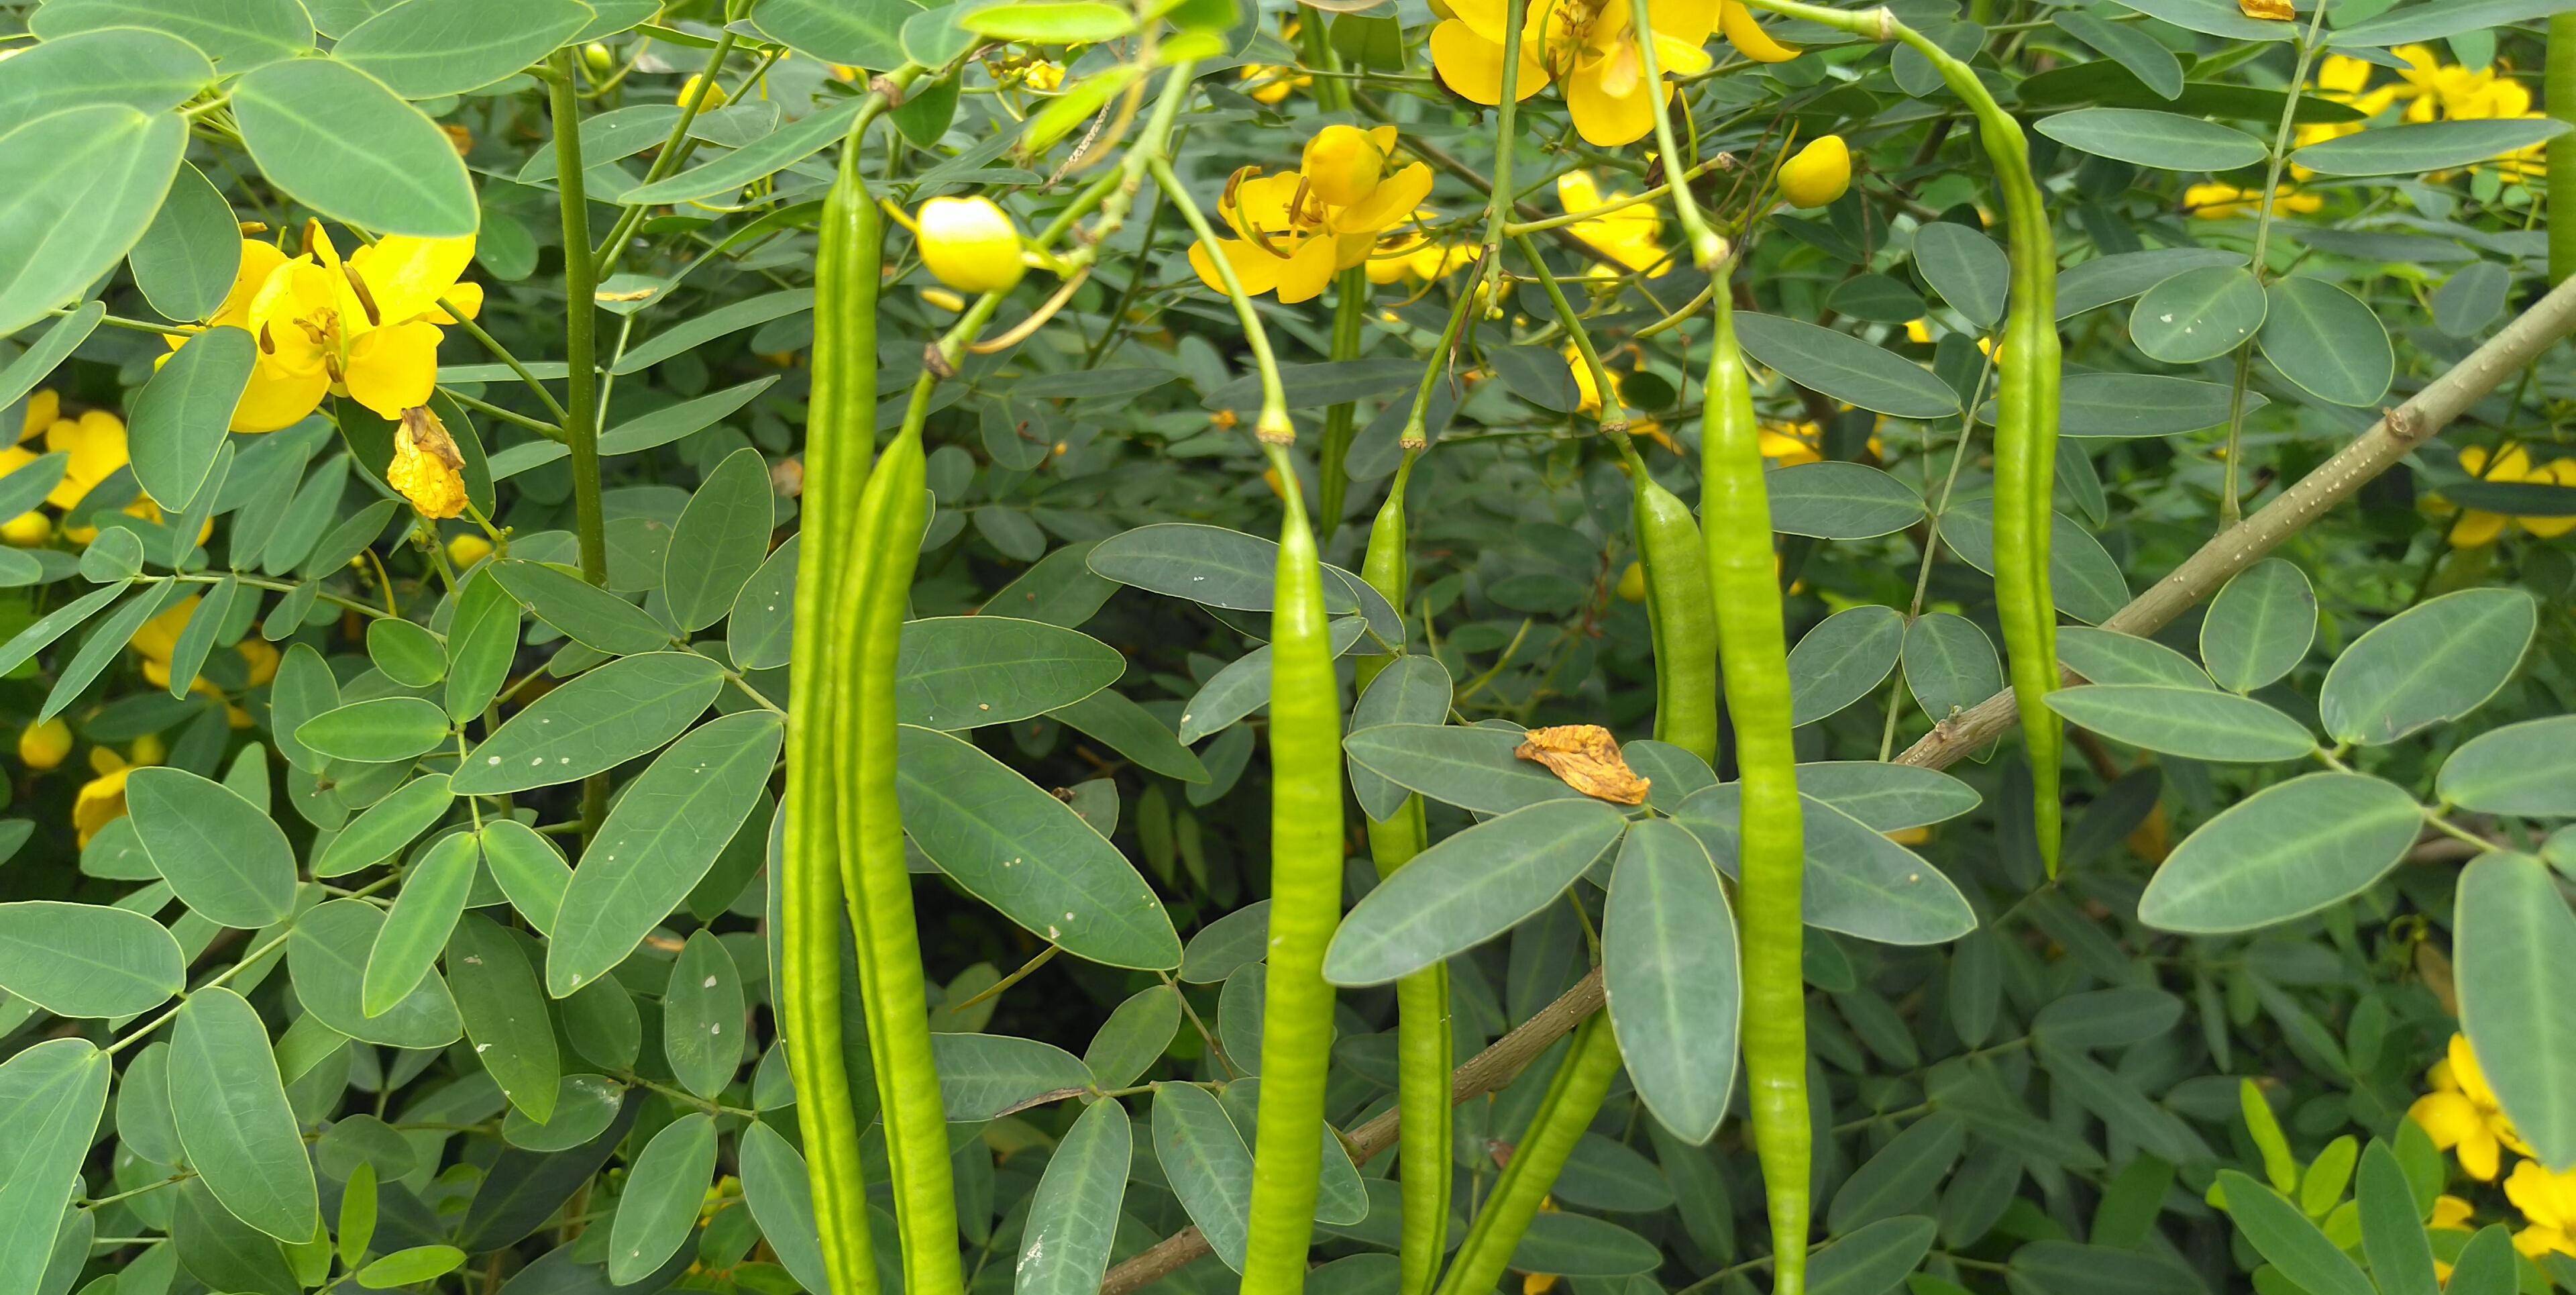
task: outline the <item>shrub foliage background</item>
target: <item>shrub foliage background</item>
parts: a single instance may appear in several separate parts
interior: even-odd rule
[[[1714,762],[1657,741],[1659,654],[1634,473],[1697,499],[1711,267],[1693,254],[1704,210],[1729,279],[1762,420],[1808,856],[1803,944],[1818,1295],[2576,1288],[2576,468],[2549,168],[2575,199],[2576,5],[2551,0],[1904,0],[1894,12],[2030,128],[2066,349],[2050,575],[2071,727],[2057,868],[2004,692],[1991,431],[2008,267],[2000,195],[1968,111],[1922,51],[1731,4],[1573,1],[1531,15],[1548,88],[1508,115],[1495,101],[1512,4],[903,0],[48,0],[0,5],[0,712],[22,731],[0,827],[0,1295],[417,1288],[524,1294],[828,1289],[796,1091],[778,1038],[783,763],[819,246],[837,166],[888,204],[882,292],[869,315],[890,432],[926,365],[927,528],[892,664],[907,829],[960,1280],[980,1292],[1224,1291],[1242,1264],[1262,1061],[1275,534],[1286,495],[1318,522],[1352,800],[1343,816],[1351,910],[1325,972],[1353,986],[1444,963],[1460,1103],[1449,1140],[1449,1247],[1604,1008],[1626,1065],[1508,1256],[1509,1282],[1537,1294],[1767,1289],[1775,1248],[1741,1115],[1732,740]],[[1432,1290],[1399,1184],[1395,992],[1354,986],[1332,1008],[1329,1127],[1307,1284],[1322,1293]],[[1599,724],[1649,783],[1643,807],[1605,808],[1514,757],[1524,726]],[[877,1269],[888,1286],[938,1272],[899,1242],[857,983],[843,1010]],[[1427,813],[1428,840],[1458,847],[1377,903],[1367,823]],[[1215,269],[1236,271],[1283,377],[1297,444],[1266,464],[1253,340]],[[1361,575],[1372,519],[1404,493],[1393,602]],[[930,345],[1001,293],[995,342],[958,354]],[[1648,129],[1662,75],[1693,201]]]

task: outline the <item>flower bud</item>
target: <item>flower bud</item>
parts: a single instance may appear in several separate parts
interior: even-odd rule
[[[729,95],[721,85],[707,82],[702,75],[692,74],[683,84],[674,101],[684,107],[704,97],[698,105],[700,112],[712,111],[723,106],[729,100]]]
[[[581,50],[581,57],[586,68],[595,77],[604,77],[614,69],[614,59],[607,46],[599,40],[585,43]]]
[[[1009,215],[990,200],[979,196],[971,198],[932,197],[917,212],[919,249],[926,265],[941,282],[963,293],[1003,292],[1017,285],[1025,273],[1020,236]]]
[[[387,483],[414,505],[422,516],[433,519],[453,518],[463,512],[468,498],[461,474],[463,459],[457,446],[438,418],[427,407],[406,408],[394,435],[394,452],[386,473]]]
[[[1305,146],[1301,168],[1312,194],[1330,206],[1345,207],[1364,201],[1374,192],[1384,172],[1385,154],[1368,133],[1350,125],[1331,125],[1318,132]]]
[[[1823,207],[1839,199],[1848,189],[1851,176],[1851,157],[1847,146],[1839,135],[1825,135],[1811,142],[1781,166],[1778,178],[1781,195],[1794,206],[1801,208]]]
[[[73,736],[67,724],[59,716],[45,721],[29,724],[18,738],[18,753],[21,760],[31,771],[47,771],[57,767],[72,749]]]

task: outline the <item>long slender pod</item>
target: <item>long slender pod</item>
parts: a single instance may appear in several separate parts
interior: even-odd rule
[[[1579,1027],[1525,1135],[1515,1147],[1483,1210],[1479,1213],[1439,1289],[1437,1295],[1484,1295],[1492,1291],[1575,1147],[1599,1111],[1621,1059],[1607,1016],[1595,1013]]]
[[[1740,915],[1743,926],[1743,1035],[1752,1133],[1763,1176],[1774,1241],[1774,1295],[1800,1295],[1805,1288],[1811,1148],[1803,977],[1803,821],[1796,776],[1783,613],[1755,412],[1733,320],[1729,288],[1722,276],[1713,295],[1716,325],[1705,392],[1702,513],[1723,676],[1741,780]]]
[[[797,1106],[825,1266],[837,1295],[865,1295],[878,1289],[859,1152],[859,1129],[842,1048],[841,977],[842,884],[834,808],[841,714],[833,702],[831,644],[842,621],[837,564],[846,559],[844,536],[871,462],[876,393],[875,312],[882,244],[878,212],[857,170],[855,140],[843,150],[840,172],[824,203],[818,259],[813,383],[805,457],[805,487],[790,678],[787,823],[781,894],[781,1022],[800,1093]]]
[[[843,614],[854,636],[853,650],[837,658],[848,746],[838,801],[844,877],[858,950],[859,977],[885,1133],[908,1295],[956,1295],[963,1290],[949,1143],[928,1025],[928,1007],[896,789],[895,666],[925,515],[925,459],[920,435],[935,377],[925,373],[914,389],[904,425],[872,471],[860,502],[851,546],[855,580],[843,590]]]
[[[1320,561],[1293,464],[1282,441],[1265,429],[1264,450],[1282,482],[1285,503],[1271,623],[1271,902],[1261,1055],[1262,1099],[1258,1113],[1243,1292],[1247,1295],[1290,1295],[1303,1289],[1320,1173],[1323,1099],[1333,1032],[1334,991],[1321,974],[1324,954],[1340,918],[1343,856],[1339,697],[1323,601]]]
[[[2024,129],[1997,102],[1970,66],[1883,8],[1860,11],[1834,10],[1796,0],[1742,0],[1751,7],[1817,23],[1879,41],[1900,41],[1923,55],[1974,114],[2006,217],[2010,271],[2010,310],[1997,359],[1999,408],[1995,431],[1995,571],[1999,612],[2010,658],[2009,667],[2034,784],[2036,837],[2047,872],[2056,875],[2061,833],[2062,723],[2044,700],[2060,681],[2054,634],[2056,619],[2049,575],[2062,348],[2055,326],[2055,249],[2043,191],[2032,170]]]
[[[2554,285],[2576,274],[2576,138],[2561,134],[2546,144],[2547,177],[2545,223],[2550,254],[2550,280]],[[2544,109],[2552,118],[2576,122],[2576,13],[2559,13],[2550,19],[2545,61]]]
[[[1705,545],[1688,506],[1645,473],[1641,463],[1634,471],[1633,523],[1645,577],[1654,656],[1657,702],[1654,737],[1691,752],[1715,767],[1718,750],[1718,644]]]
[[[1400,1295],[1424,1295],[1435,1286],[1446,1250],[1452,1179],[1450,1074],[1454,1061],[1446,966],[1434,965],[1397,981],[1401,1192]],[[1401,612],[1409,583],[1405,494],[1417,450],[1408,445],[1388,497],[1373,521],[1362,573],[1365,580]],[[1387,821],[1368,820],[1365,829],[1379,876],[1389,876],[1427,846],[1427,829],[1422,799],[1414,794]],[[1363,692],[1391,658],[1363,657],[1356,672]]]

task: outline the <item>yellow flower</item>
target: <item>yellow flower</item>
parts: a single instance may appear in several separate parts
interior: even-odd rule
[[[455,322],[438,303],[451,300],[468,319],[480,311],[481,285],[458,281],[474,255],[474,238],[432,239],[395,235],[360,249],[343,261],[317,221],[308,226],[306,253],[290,259],[269,243],[245,239],[235,285],[208,324],[245,328],[258,343],[252,376],[232,416],[231,431],[264,432],[290,426],[316,410],[325,394],[347,395],[388,420],[400,419],[403,409],[425,404],[434,386],[441,325]]]
[[[1927,319],[1919,318],[1904,324],[1905,331],[1908,341],[1922,346],[1932,344],[1935,339]]]
[[[1044,93],[1050,93],[1060,88],[1064,78],[1064,68],[1056,63],[1045,61],[1035,61],[1022,70],[1022,83],[1033,90]]]
[[[1238,238],[1220,240],[1217,252],[1225,257],[1247,295],[1274,292],[1281,303],[1294,304],[1317,297],[1336,272],[1366,263],[1379,245],[1381,233],[1409,217],[1429,192],[1433,181],[1428,167],[1416,161],[1389,174],[1397,131],[1388,124],[1363,132],[1347,127],[1327,127],[1305,150],[1305,163],[1331,172],[1319,180],[1295,169],[1265,176],[1251,166],[1235,172],[1219,202],[1219,212]],[[1193,245],[1188,258],[1206,286],[1222,292],[1223,284],[1208,248]]]
[[[2186,188],[2183,205],[2191,215],[2204,220],[2257,215],[2260,192],[2224,183],[2203,183]],[[2288,185],[2282,185],[2274,190],[2274,209],[2277,214],[2311,214],[2323,208],[2322,196],[2301,192]]]
[[[971,198],[936,197],[923,204],[918,213],[918,244],[924,263],[940,281],[961,292],[984,293],[1006,291],[1017,285],[1025,273],[1020,236],[1009,215],[988,199],[980,196]]]
[[[128,464],[127,428],[114,414],[95,409],[74,418],[57,419],[45,433],[45,450],[67,452],[66,472],[45,500],[56,508],[69,508],[79,503],[93,488]]]
[[[2576,1257],[2576,1171],[2552,1172],[2537,1161],[2525,1160],[2517,1164],[2503,1187],[2508,1200],[2524,1215],[2528,1225],[2513,1238],[2518,1251],[2535,1259],[2552,1252]]]
[[[2544,466],[2534,467],[2523,445],[2509,444],[2491,461],[2486,447],[2471,446],[2459,452],[2461,467],[2476,478],[2491,481],[2576,486],[2576,458],[2559,458]],[[2496,542],[2508,525],[2517,525],[2537,538],[2554,539],[2576,530],[2576,516],[2540,517],[2509,517],[2471,508],[2463,512],[2451,527],[2447,538],[2454,548],[2475,548]]]
[[[2474,1206],[2468,1201],[2455,1195],[2443,1194],[2437,1197],[2429,1227],[2440,1229],[2472,1231],[2471,1222],[2474,1215]]]
[[[467,501],[465,484],[460,473],[464,461],[454,441],[435,414],[427,408],[418,406],[403,411],[394,436],[394,452],[387,471],[387,483],[411,502],[421,516],[435,520],[456,517],[464,511]]]
[[[1238,71],[1238,80],[1249,84],[1244,93],[1263,105],[1277,105],[1296,90],[1311,87],[1312,78],[1290,66],[1268,65],[1246,65]]]
[[[1663,223],[1654,204],[1639,202],[1572,224],[1568,232],[1632,271],[1650,271],[1649,277],[1660,277],[1670,272],[1673,264],[1659,241]],[[1557,177],[1557,195],[1560,206],[1568,215],[1591,211],[1618,203],[1633,195],[1618,191],[1604,197],[1589,172],[1569,171]]]
[[[51,520],[42,512],[30,510],[0,523],[0,541],[18,547],[41,546],[51,538],[53,531]],[[39,455],[22,445],[13,444],[0,447],[0,477],[4,477],[34,461]],[[51,396],[52,392],[38,392],[37,396]],[[30,405],[35,404],[35,397],[30,397]]]
[[[97,832],[127,813],[126,786],[132,767],[114,752],[104,747],[93,747],[89,756],[95,776],[77,791],[72,813],[78,845],[85,848]]]
[[[1385,285],[1410,280],[1428,284],[1473,264],[1479,251],[1472,242],[1434,242],[1417,229],[1405,229],[1381,235],[1364,268],[1371,283]],[[1414,220],[1427,219],[1428,213],[1416,212]]]
[[[461,571],[489,556],[494,550],[494,546],[489,539],[478,533],[468,532],[456,535],[447,541],[445,547],[446,554],[451,563]]]
[[[1528,10],[1516,83],[1517,98],[1528,98],[1553,81],[1559,84],[1578,133],[1589,143],[1607,147],[1633,142],[1652,131],[1656,96],[1669,97],[1673,83],[1646,84],[1641,45],[1632,23],[1632,7],[1609,0],[1540,0]],[[1452,0],[1454,15],[1433,28],[1429,48],[1441,81],[1470,101],[1491,106],[1500,102],[1506,33],[1504,0]],[[1654,56],[1661,73],[1692,76],[1714,65],[1703,47],[1720,17],[1718,0],[1678,0],[1652,9]]]
[[[1799,56],[1800,50],[1775,40],[1766,33],[1742,0],[1722,0],[1719,25],[1730,45],[1741,55],[1752,61],[1767,63],[1786,62]]]
[[[248,638],[236,645],[235,651],[244,658],[246,665],[245,687],[255,688],[266,685],[273,680],[281,660],[281,654],[271,643],[259,638]]]
[[[707,82],[701,75],[692,74],[683,83],[675,98],[675,103],[685,107],[695,100],[704,100],[698,104],[699,111],[703,113],[722,107],[729,100],[729,95],[720,84]]]
[[[2456,1151],[2461,1168],[2479,1181],[2493,1182],[2498,1172],[2500,1147],[2529,1155],[2486,1082],[2465,1036],[2454,1033],[2445,1058],[2427,1073],[2432,1089],[2410,1106],[2409,1116],[2422,1126],[2439,1149]]]
[[[29,723],[19,736],[17,748],[20,759],[29,769],[40,772],[56,768],[68,754],[73,744],[73,736],[67,723],[58,717]]]
[[[57,392],[49,388],[36,390],[28,396],[18,440],[24,442],[44,432],[59,418],[60,398]]]
[[[1803,422],[1767,425],[1759,428],[1759,443],[1762,456],[1780,466],[1790,466],[1822,460],[1820,450],[1822,430],[1818,423]]]
[[[1848,191],[1852,171],[1851,156],[1847,145],[1839,135],[1828,134],[1815,139],[1781,165],[1777,176],[1781,195],[1794,206],[1802,208],[1824,207],[1839,199]]]
[[[1634,603],[1644,603],[1648,596],[1648,588],[1642,562],[1632,560],[1623,570],[1616,586],[1616,592],[1623,601]]]
[[[2445,120],[2535,119],[2542,115],[2535,111],[2531,91],[2521,80],[2494,67],[2472,69],[2462,65],[2442,65],[2431,47],[2412,43],[2391,50],[2410,65],[2400,74],[2404,84],[2390,87],[2392,93],[2409,99],[2404,119],[2414,124]],[[2533,145],[2475,166],[2471,170],[2495,169],[2505,180],[2520,181],[2545,176],[2545,145]]]

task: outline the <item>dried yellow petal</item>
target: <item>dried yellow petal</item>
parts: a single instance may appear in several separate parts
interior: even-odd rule
[[[464,461],[453,439],[433,412],[423,406],[406,409],[395,433],[394,453],[386,473],[387,483],[406,498],[425,518],[442,519],[460,516],[467,501],[461,471]]]
[[[1543,765],[1567,785],[1587,795],[1620,804],[1633,805],[1645,802],[1651,781],[1638,776],[1626,762],[1609,730],[1597,725],[1566,725],[1529,730],[1514,755]]]

